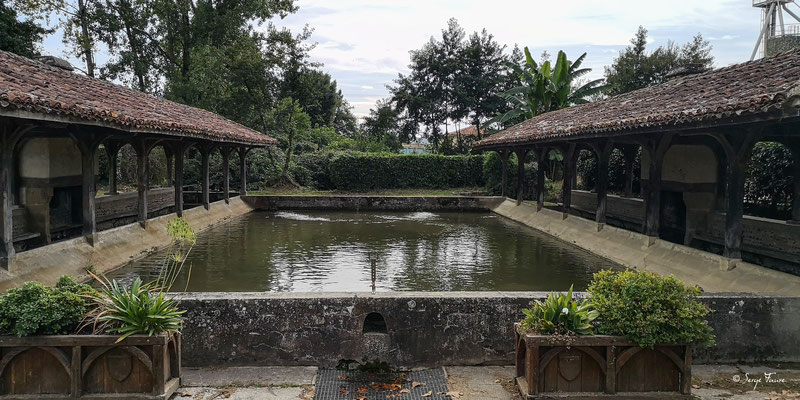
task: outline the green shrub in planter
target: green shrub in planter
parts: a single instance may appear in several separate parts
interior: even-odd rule
[[[523,331],[539,334],[577,334],[584,335],[591,334],[593,330],[592,322],[598,317],[598,312],[592,309],[592,305],[587,300],[572,300],[572,286],[568,293],[552,293],[543,301],[536,301],[531,304],[531,308],[522,310],[525,315],[520,326]]]
[[[22,287],[9,290],[7,294],[0,298],[0,334],[13,334],[21,337],[26,336],[76,333],[87,311],[89,298],[95,291],[88,285],[78,284],[71,277],[63,276],[54,287],[49,287],[36,282],[27,282]]]
[[[596,273],[588,289],[592,305],[600,314],[597,332],[601,334],[625,336],[629,340],[643,347],[651,347],[657,344],[692,344],[714,346],[714,337],[712,329],[704,319],[709,312],[709,308],[696,299],[702,290],[695,286],[688,286],[672,276],[663,277],[650,272],[632,270],[617,272],[607,270]]]

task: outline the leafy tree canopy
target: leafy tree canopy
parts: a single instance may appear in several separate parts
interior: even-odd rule
[[[631,41],[631,44],[616,57],[612,65],[605,68],[605,76],[610,87],[608,95],[616,95],[643,88],[648,86],[665,82],[667,74],[676,68],[690,64],[697,64],[709,68],[713,66],[714,59],[711,53],[712,47],[699,33],[689,42],[680,47],[671,41],[649,53],[646,48],[648,31],[640,26],[635,36]]]

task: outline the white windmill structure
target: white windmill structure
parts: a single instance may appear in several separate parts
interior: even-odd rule
[[[792,0],[752,0],[753,7],[762,9],[762,15],[761,30],[755,47],[751,56],[751,60],[755,59],[756,55],[760,51],[762,56],[769,56],[779,52],[787,50],[791,48],[800,47],[800,16],[797,15],[800,11],[794,12],[790,9],[789,4],[798,5]],[[784,12],[790,16],[796,21],[789,24],[784,24]]]

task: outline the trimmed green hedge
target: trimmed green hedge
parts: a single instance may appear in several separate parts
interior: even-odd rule
[[[477,186],[484,186],[483,169],[484,157],[479,155],[463,156],[448,156],[428,154],[420,155],[409,155],[385,153],[340,153],[330,159],[330,179],[333,187],[342,190],[354,190],[363,191],[375,189],[412,188],[447,188]]]

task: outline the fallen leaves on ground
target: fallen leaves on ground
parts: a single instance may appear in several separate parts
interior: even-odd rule
[[[428,397],[432,396],[433,392],[431,391],[433,390],[429,391],[421,395],[423,397]]]
[[[425,386],[426,384],[421,382],[417,382],[415,381],[413,382],[412,383],[412,388],[415,388],[419,386]]]

